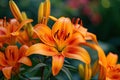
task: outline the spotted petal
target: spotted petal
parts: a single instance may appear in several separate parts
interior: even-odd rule
[[[13,64],[17,62],[15,61],[17,61],[19,57],[18,48],[17,46],[8,46],[5,51],[5,53],[7,60],[10,65],[15,65]]]
[[[78,32],[75,33],[65,42],[69,45],[80,45],[78,44],[82,43],[86,42],[83,36]]]
[[[72,35],[73,30],[73,26],[70,19],[68,18],[62,17],[58,19],[55,23],[52,28],[52,34],[55,40],[57,41],[58,39],[58,41],[61,40],[65,40],[70,36]]]
[[[47,26],[43,24],[38,24],[34,27],[34,31],[40,39],[40,40],[46,44],[51,45],[49,46],[54,46],[55,44],[54,40],[51,34],[52,34],[51,31],[51,29]]]

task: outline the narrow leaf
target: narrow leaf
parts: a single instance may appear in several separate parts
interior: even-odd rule
[[[43,63],[40,63],[38,64],[28,71],[28,72],[32,72],[32,71],[36,70],[41,67],[46,66],[47,65]]]
[[[69,80],[73,80],[72,77],[72,76],[69,70],[65,67],[63,67],[62,70],[67,76]]]

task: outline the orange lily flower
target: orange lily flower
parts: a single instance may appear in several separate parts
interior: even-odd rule
[[[6,19],[2,20],[0,22],[1,25],[0,28],[0,43],[14,44],[16,42],[16,38],[19,34],[20,29],[26,24],[32,22],[32,20],[31,19],[25,20],[24,21],[20,23],[15,19],[10,19],[9,23],[8,21],[7,23]]]
[[[100,68],[99,79],[108,80],[119,80],[120,78],[120,64],[117,64],[118,56],[117,55],[110,52],[107,56],[106,58],[106,62],[107,62],[106,66],[100,65]],[[103,74],[104,74],[104,75],[103,76]]]
[[[25,64],[26,65],[31,66],[32,64],[31,60],[26,56],[25,52],[27,51],[28,47],[24,45],[20,48],[19,50],[17,46],[9,46],[5,49],[5,53],[1,52],[0,53],[0,69],[3,73],[6,78],[9,79],[11,78],[11,74],[15,74],[19,72],[19,70],[21,63]]]
[[[73,33],[73,24],[72,24],[70,19],[68,18],[62,17],[58,19],[53,26],[51,30],[48,26],[47,26],[43,24],[39,24],[35,26],[34,31],[38,36],[43,43],[38,43],[31,46],[26,53],[27,55],[38,54],[44,55],[47,56],[52,56],[52,72],[54,76],[58,74],[62,67],[64,62],[65,57],[80,60],[86,63],[86,64],[90,64],[90,57],[87,51],[83,48],[79,46],[80,43],[84,43],[86,42],[85,40],[80,33],[76,32],[77,33]]]
[[[107,56],[108,57],[106,57],[104,52],[102,48],[100,46],[93,44],[87,44],[86,42],[87,45],[92,47],[93,49],[97,50],[99,59],[100,69],[99,75],[98,79],[101,80],[120,80],[120,76],[119,78],[120,74],[120,64],[117,64],[118,56],[117,55],[110,52]]]
[[[23,31],[22,30],[17,38],[17,41],[21,44],[23,44],[29,46],[30,46],[36,43],[36,41],[38,38],[38,36],[34,33],[33,32],[32,39],[30,38],[26,30]]]

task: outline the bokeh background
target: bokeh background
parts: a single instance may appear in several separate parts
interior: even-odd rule
[[[120,50],[120,5],[120,0],[51,0],[51,15],[53,15],[57,17],[58,19],[61,15],[62,16],[70,17],[72,19],[73,17],[78,18],[78,17],[82,19],[83,21],[84,26],[88,28],[88,32],[89,31],[97,35],[97,37],[100,43],[104,48],[116,53],[119,54]],[[20,9],[21,11],[25,11],[27,13],[28,17],[34,19],[33,25],[34,23],[34,26],[37,22],[37,18],[38,8],[41,1],[42,3],[42,0],[14,0]],[[13,17],[9,8],[9,0],[0,0],[0,18],[4,18],[5,17],[9,18],[13,18]],[[108,49],[110,48],[112,47],[112,49]]]

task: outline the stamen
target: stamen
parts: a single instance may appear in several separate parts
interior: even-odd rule
[[[58,34],[59,30],[57,30],[54,35],[54,37],[59,39]]]
[[[3,23],[3,27],[6,27],[7,26],[6,17],[4,17]]]
[[[76,22],[75,23],[75,24],[79,24],[80,18],[77,18]]]
[[[75,21],[75,18],[72,18],[72,22],[74,25]]]
[[[69,37],[70,33],[68,33],[66,37],[65,35],[64,41],[65,40]]]

